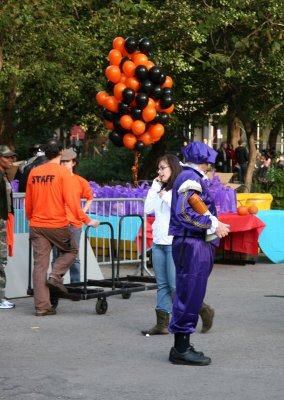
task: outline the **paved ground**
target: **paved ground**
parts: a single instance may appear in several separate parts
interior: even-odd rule
[[[197,349],[212,357],[212,365],[205,367],[177,366],[168,363],[168,354],[174,339],[169,335],[164,336],[142,337],[140,330],[150,326],[154,320],[155,291],[134,293],[128,301],[118,296],[111,296],[108,300],[109,307],[105,316],[94,313],[96,300],[73,302],[61,299],[57,316],[40,318],[33,316],[33,298],[15,299],[16,310],[1,310],[0,399],[12,400],[82,399],[86,400],[101,399],[111,400],[115,399],[140,400],[154,399],[171,400],[208,399],[229,400],[283,400],[284,393],[284,297],[284,285],[284,265],[274,265],[261,262],[255,265],[239,266],[216,265],[209,282],[207,301],[217,310],[213,329],[207,334],[196,333],[192,339]]]

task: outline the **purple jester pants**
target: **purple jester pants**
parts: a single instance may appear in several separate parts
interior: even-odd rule
[[[179,333],[189,334],[194,332],[198,321],[198,316],[206,291],[207,281],[212,269],[214,263],[215,247],[211,244],[204,241],[205,239],[188,237],[174,237],[172,246],[173,256],[176,268],[176,288],[173,305],[172,316],[169,327],[169,331],[174,334]]]

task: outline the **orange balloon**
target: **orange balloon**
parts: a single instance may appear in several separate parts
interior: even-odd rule
[[[123,71],[127,78],[128,77],[133,77],[135,73],[136,65],[131,61],[128,61],[124,62],[122,67]]]
[[[109,97],[109,94],[105,91],[101,91],[96,94],[96,100],[98,104],[104,106],[104,103],[107,97]]]
[[[125,84],[127,79],[128,78],[124,75],[126,74],[121,73],[121,77],[120,82]]]
[[[120,82],[116,84],[115,85],[113,89],[114,96],[119,100],[121,101],[122,99],[122,93],[126,87],[127,86],[123,83]]]
[[[147,146],[152,144],[153,142],[152,138],[149,132],[147,130],[145,133],[140,136],[139,135],[139,140],[140,140]]]
[[[134,77],[131,77],[127,78],[125,83],[127,87],[131,88],[132,89],[136,92],[137,92],[140,86],[140,83],[138,79]]]
[[[114,124],[110,121],[105,121],[105,125],[107,129],[112,130],[114,130]]]
[[[106,74],[107,79],[114,83],[118,83],[120,81],[121,77],[121,72],[120,67],[115,65],[110,65],[112,66],[108,66],[105,71],[105,76]]]
[[[151,61],[148,61],[146,64],[146,68],[149,70],[154,66],[156,65]]]
[[[174,110],[174,104],[172,104],[169,108],[165,109],[162,109],[162,112],[166,112],[167,114],[171,114]]]
[[[131,127],[133,123],[133,118],[129,115],[123,115],[120,119],[120,125],[124,128],[128,130],[131,130]]]
[[[171,88],[173,85],[173,81],[171,77],[170,76],[166,76],[166,79],[164,83],[162,83],[164,84],[160,86],[163,88],[168,87]]]
[[[163,111],[160,104],[160,100],[156,100],[155,103],[155,107],[158,112],[163,112],[164,110]]]
[[[148,105],[146,106],[156,107],[156,104],[153,98],[149,97],[148,101]]]
[[[148,61],[149,61],[147,56],[144,54],[140,52],[139,51],[136,55],[132,56],[133,61],[137,67],[139,65],[147,66]]]
[[[154,142],[158,141],[162,136],[164,133],[165,129],[163,125],[158,123],[158,124],[151,125],[149,129],[149,132],[153,141]]]
[[[137,138],[132,134],[128,133],[123,136],[123,143],[125,147],[132,150],[135,146],[137,141]]]
[[[108,57],[111,65],[115,65],[119,66],[122,59],[122,55],[120,51],[116,49],[112,49],[109,53]]]
[[[118,107],[119,101],[114,96],[110,96],[105,100],[104,104],[105,108],[106,108],[110,111],[114,112],[118,112]]]
[[[143,119],[145,122],[149,122],[153,120],[156,116],[157,114],[157,112],[155,108],[156,107],[148,106],[142,110],[142,115]]]
[[[144,122],[140,120],[137,120],[133,122],[131,129],[134,134],[138,136],[143,134],[145,132],[146,126]]]
[[[125,41],[125,39],[121,37],[116,37],[113,41],[113,48],[119,50],[122,54],[123,52],[124,51],[125,51],[124,45]]]

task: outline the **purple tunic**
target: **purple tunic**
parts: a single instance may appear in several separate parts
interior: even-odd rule
[[[207,206],[210,212],[215,216],[217,215],[214,203],[207,188],[202,179],[202,174],[195,170],[189,167],[184,170],[177,178],[174,184],[173,188],[169,234],[174,236],[172,247],[174,261],[176,268],[176,290],[174,298],[172,316],[169,328],[170,333],[194,333],[197,324],[199,311],[201,307],[206,291],[207,281],[214,263],[215,247],[211,242],[205,242],[205,238],[206,230],[211,227],[211,220],[209,216],[200,215],[193,210],[187,201],[193,193],[198,193],[201,198]]]

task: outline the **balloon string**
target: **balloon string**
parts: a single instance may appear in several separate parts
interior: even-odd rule
[[[138,163],[140,155],[140,153],[136,151],[134,153],[134,166],[132,166],[133,180],[134,185],[137,186],[138,186]]]

